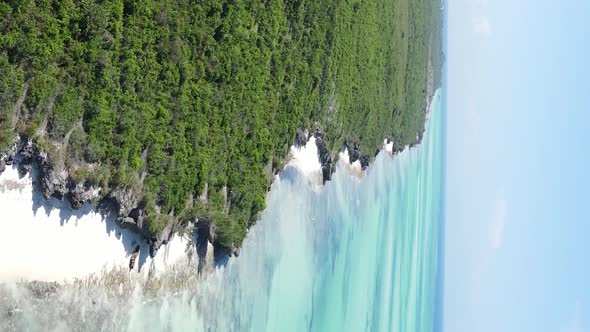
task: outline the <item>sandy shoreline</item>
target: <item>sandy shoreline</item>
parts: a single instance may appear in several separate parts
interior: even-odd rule
[[[0,252],[2,256],[0,274],[0,282],[12,282],[24,280],[32,280],[65,282],[118,268],[129,269],[129,264],[132,253],[138,245],[140,249],[133,271],[143,275],[158,274],[177,261],[187,259],[188,254],[194,247],[189,239],[176,236],[153,258],[148,256],[149,248],[141,235],[119,227],[116,223],[114,217],[104,217],[88,203],[78,210],[72,210],[67,202],[61,202],[56,199],[45,201],[40,192],[35,191],[33,182],[35,177],[34,170],[20,179],[17,168],[14,164],[8,167],[0,176],[0,227],[2,235],[0,242]]]

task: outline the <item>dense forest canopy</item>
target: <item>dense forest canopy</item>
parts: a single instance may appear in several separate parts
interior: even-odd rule
[[[220,244],[228,246],[241,244],[247,226],[264,206],[272,170],[280,169],[297,130],[322,128],[331,150],[338,151],[344,142],[357,142],[365,155],[372,155],[387,136],[400,145],[415,143],[423,128],[427,101],[429,56],[435,71],[434,82],[440,82],[441,42],[440,1],[430,0],[175,0],[16,0],[0,2],[0,151],[9,148],[16,134],[32,141],[77,181],[101,187],[103,196],[118,186],[140,191],[150,231],[157,234],[172,217],[182,221],[194,215],[206,215],[217,223]],[[205,205],[197,199],[205,190],[208,198]]]

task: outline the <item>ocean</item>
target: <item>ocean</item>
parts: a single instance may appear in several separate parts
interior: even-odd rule
[[[361,178],[345,170],[343,164],[338,164],[332,180],[319,190],[294,168],[286,168],[273,184],[261,219],[250,231],[238,258],[232,258],[204,278],[187,278],[181,287],[165,287],[166,282],[151,284],[148,292],[139,280],[121,281],[116,274],[102,274],[91,280],[59,287],[56,291],[36,297],[22,284],[6,284],[0,288],[0,330],[55,331],[83,330],[130,331],[433,331],[440,315],[441,277],[441,244],[443,240],[444,130],[443,102],[440,89],[435,95],[431,105],[430,116],[422,143],[395,156],[382,151]],[[169,279],[184,275],[175,271]]]

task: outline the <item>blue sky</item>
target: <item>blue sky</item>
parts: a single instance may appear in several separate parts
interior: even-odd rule
[[[590,1],[574,0],[557,1],[511,0],[449,0],[445,9],[448,13],[447,78],[447,158],[445,278],[444,323],[445,331],[542,331],[571,332],[590,331],[590,110]]]

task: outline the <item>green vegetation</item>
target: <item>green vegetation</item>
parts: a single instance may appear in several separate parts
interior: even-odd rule
[[[67,145],[66,165],[78,165],[72,176],[79,180],[91,180],[107,187],[130,186],[141,187],[152,233],[161,231],[169,214],[182,216],[193,197],[198,197],[208,183],[208,206],[193,210],[215,220],[222,245],[241,244],[247,226],[264,206],[269,183],[262,170],[268,165],[279,168],[298,128],[323,128],[332,151],[340,149],[345,141],[359,142],[363,154],[372,155],[385,137],[391,137],[399,146],[416,142],[416,134],[423,131],[427,94],[427,66],[431,44],[436,72],[440,71],[440,0],[196,0],[18,0],[0,2],[0,149],[5,149],[14,136],[12,121],[17,120],[16,130],[25,137]],[[221,189],[228,187],[229,212]]]

